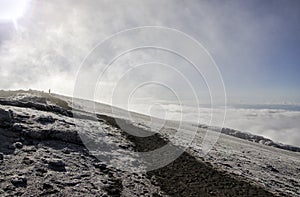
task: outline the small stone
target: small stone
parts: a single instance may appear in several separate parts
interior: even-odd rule
[[[267,165],[267,168],[273,172],[278,173],[279,173],[279,170],[278,170],[271,165]]]
[[[14,142],[14,147],[18,149],[22,149],[23,145],[21,142],[16,142],[15,144]]]
[[[230,164],[225,163],[223,165],[229,168],[233,168],[232,167]]]
[[[69,148],[65,148],[61,151],[66,154],[70,154],[70,149]]]
[[[107,184],[109,182],[105,179],[101,181],[103,182],[101,183]]]
[[[43,177],[46,172],[47,174],[47,169],[41,166],[37,166],[36,169],[36,175],[39,176]]]
[[[54,160],[49,162],[50,165],[60,167],[64,167],[65,165],[65,164],[62,160],[56,159]]]
[[[43,187],[44,190],[53,189],[53,186],[49,183],[45,183],[44,182]]]
[[[24,157],[23,159],[23,163],[29,165],[33,163],[34,162],[31,158],[27,157]]]
[[[23,126],[20,124],[17,123],[13,124],[13,125],[12,129],[17,132],[19,132],[23,130]]]
[[[128,149],[129,147],[126,145],[119,145],[120,148],[124,149]]]
[[[106,170],[107,169],[107,165],[102,163],[96,163],[94,164],[95,168],[97,168],[101,170]]]
[[[58,171],[66,171],[65,168],[65,164],[62,160],[58,159],[54,159],[50,161],[48,161],[48,167],[53,170]]]
[[[51,124],[55,122],[55,120],[52,116],[48,116],[42,115],[36,119],[36,121],[42,124]]]
[[[27,185],[27,179],[23,176],[16,176],[11,179],[11,183],[16,187],[26,187]]]

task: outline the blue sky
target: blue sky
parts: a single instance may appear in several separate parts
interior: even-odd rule
[[[271,99],[279,101],[282,100],[299,100],[300,91],[299,90],[300,80],[299,76],[300,64],[300,46],[300,27],[299,23],[300,15],[300,3],[296,1],[227,1],[221,5],[218,1],[214,1],[214,6],[218,7],[216,12],[220,19],[216,25],[221,27],[222,37],[225,38],[220,40],[227,50],[218,50],[218,46],[214,48],[210,48],[211,43],[206,44],[213,54],[222,72],[226,85],[227,91],[234,97],[252,98],[257,97],[264,100]],[[200,35],[193,35],[201,40]]]
[[[59,93],[72,95],[75,78],[81,62],[91,48],[111,34],[129,28],[148,25],[156,25],[174,28],[189,34],[203,44],[210,53],[218,65],[225,83],[229,102],[266,103],[300,103],[299,77],[300,65],[300,2],[296,0],[283,1],[277,0],[253,1],[186,1],[182,0],[148,1],[110,1],[104,0],[83,2],[79,1],[53,1],[45,2],[30,0],[22,16],[16,20],[0,20],[0,89],[8,89],[29,88],[45,90],[50,88]],[[5,9],[2,2],[1,9]]]

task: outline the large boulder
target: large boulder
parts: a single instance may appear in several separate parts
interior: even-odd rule
[[[0,127],[4,128],[11,127],[13,123],[12,113],[11,111],[7,111],[3,109],[0,108]]]

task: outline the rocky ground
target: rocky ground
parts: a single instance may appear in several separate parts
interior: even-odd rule
[[[200,157],[195,146],[186,150],[176,160],[161,168],[150,171],[144,171],[133,172],[117,167],[116,163],[105,162],[91,153],[91,148],[82,142],[80,132],[88,136],[99,139],[96,143],[101,144],[103,148],[100,156],[109,157],[112,162],[123,162],[118,160],[120,154],[133,154],[156,149],[168,143],[168,135],[172,134],[166,129],[160,133],[153,133],[148,137],[138,137],[129,134],[118,126],[113,118],[104,113],[99,113],[96,119],[89,117],[88,113],[80,113],[76,117],[67,100],[39,93],[1,93],[4,98],[0,99],[0,196],[6,196],[295,196],[299,195],[299,181],[297,174],[291,175],[290,172],[300,173],[298,156],[293,160],[294,164],[288,163],[286,170],[270,163],[261,163],[266,173],[261,173],[263,182],[255,179],[259,179],[247,159],[247,152],[242,155],[228,155],[228,152],[213,150],[211,155]],[[140,125],[117,118],[128,126],[124,128],[143,133],[149,132]],[[231,139],[221,138],[218,147],[225,144]],[[245,141],[245,146],[243,150],[253,150],[248,147],[255,145]],[[115,147],[112,152],[106,152],[105,146]],[[282,186],[285,177],[289,180]],[[257,149],[263,149],[265,145],[260,145]],[[269,147],[268,151],[273,151],[274,147]],[[240,141],[232,140],[241,146]],[[271,180],[279,182],[280,184],[273,183]],[[76,127],[76,125],[84,125],[84,127]],[[252,160],[258,162],[258,157]],[[296,157],[291,153],[290,158]],[[245,160],[241,161],[242,156]]]

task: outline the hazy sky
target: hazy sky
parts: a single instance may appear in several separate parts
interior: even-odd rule
[[[229,102],[277,102],[300,103],[299,77],[300,65],[300,1],[296,0],[283,1],[279,0],[222,1],[162,0],[143,1],[139,0],[125,1],[99,0],[82,1],[76,0],[54,0],[50,1],[28,0],[23,12],[19,1],[5,0],[0,0],[0,89],[14,89],[27,88],[46,90],[50,88],[54,91],[63,94],[72,95],[76,75],[81,63],[90,50],[98,43],[112,34],[128,28],[153,25],[164,26],[177,29],[195,38],[209,51],[219,67],[226,87]],[[144,54],[132,54],[131,58],[149,57],[154,52],[144,51]],[[186,77],[191,79],[191,83],[200,83],[191,75],[187,71]],[[111,71],[112,73],[125,72],[121,69]],[[108,83],[114,83],[114,77],[110,77]],[[134,77],[127,80],[137,80]],[[158,75],[159,71],[152,75]],[[137,79],[141,76],[136,75]]]

